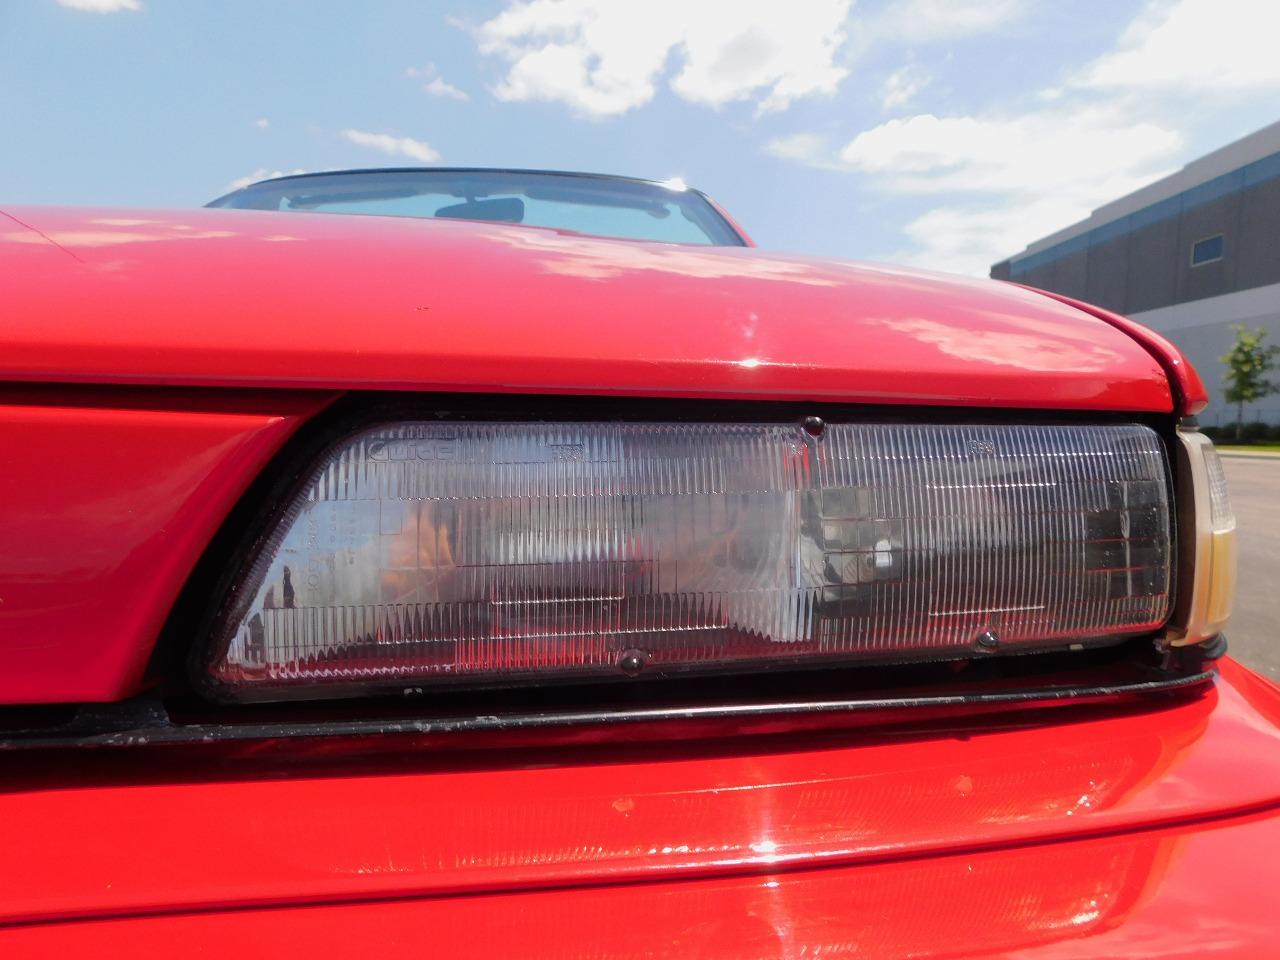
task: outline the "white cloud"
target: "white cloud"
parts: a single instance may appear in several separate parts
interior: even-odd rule
[[[986,277],[991,265],[1023,248],[1027,243],[1087,216],[1096,203],[1049,197],[977,204],[962,202],[935,208],[909,221],[903,231],[915,246],[897,252],[891,257],[894,261],[927,269]]]
[[[839,154],[850,170],[879,175],[893,191],[914,193],[977,192],[996,194],[1095,196],[1100,200],[1127,192],[1165,170],[1170,157],[1183,144],[1179,133],[1153,122],[1137,122],[1123,109],[1086,106],[1042,109],[1008,116],[939,117],[928,114],[892,120],[857,135]]]
[[[85,12],[104,13],[110,13],[126,11],[140,11],[142,7],[140,0],[55,0],[59,5],[66,8]]]
[[[290,171],[276,170],[269,170],[265,168],[259,168],[251,173],[233,180],[226,187],[227,191],[237,190],[263,180],[289,175],[307,173],[304,169],[296,168]]]
[[[1172,171],[1182,159],[1190,103],[1230,104],[1250,95],[1273,95],[1280,87],[1280,57],[1274,56],[1272,37],[1280,34],[1280,6],[1237,0],[1158,0],[1149,3],[1119,36],[1113,49],[1057,83],[1027,92],[1020,107],[993,107],[962,116],[919,115],[895,119],[859,133],[833,158],[822,139],[801,133],[770,144],[770,152],[816,166],[838,165],[867,177],[880,193],[934,198],[934,206],[907,222],[902,230],[910,244],[893,257],[920,266],[977,274],[1036,239],[1085,218],[1098,207]],[[935,25],[950,16],[976,29],[992,23],[996,10],[965,9],[937,0],[913,0],[891,16]],[[1015,4],[1004,3],[1001,17],[1016,13]]]
[[[439,77],[437,77],[423,84],[424,91],[433,96],[457,100],[465,102],[470,100],[470,95]]]
[[[784,109],[797,98],[833,94],[848,71],[837,62],[851,0],[809,0],[800,4],[784,4],[771,0],[737,0],[729,14],[722,5],[675,0],[651,0],[646,4],[602,3],[597,0],[518,0],[475,30],[482,52],[508,60],[508,70],[493,92],[501,99],[512,101],[542,100],[564,102],[582,114],[598,118],[622,114],[652,100],[664,76],[675,93],[686,100],[711,106],[754,98],[762,111]]]
[[[351,143],[376,150],[387,154],[403,156],[426,163],[432,163],[440,160],[440,153],[427,143],[407,137],[397,137],[390,134],[370,132],[349,128],[341,131],[341,136]]]
[[[940,118],[926,114],[892,121],[857,135],[842,151],[839,159],[853,171],[872,175],[880,189],[903,194],[948,195],[945,203],[908,222],[903,231],[916,246],[898,255],[910,263],[982,274],[991,263],[1020,250],[1026,243],[1087,217],[1093,209],[1171,171],[1181,156],[1187,102],[1207,95],[1223,103],[1249,95],[1273,95],[1280,90],[1280,62],[1273,39],[1280,34],[1280,5],[1246,0],[1154,0],[1128,25],[1112,49],[1067,78],[1066,84],[1047,87],[1035,95],[1036,105],[1023,111]],[[821,155],[799,158],[820,164]]]
[[[432,96],[456,100],[465,102],[470,100],[470,96],[466,92],[446,81],[433,63],[421,68],[411,67],[406,70],[406,76],[425,81],[422,85],[423,90]]]
[[[820,135],[806,132],[802,132],[773,139],[767,143],[766,150],[775,156],[785,159],[795,160],[816,166],[821,166],[823,160],[829,152],[826,139]]]
[[[1086,65],[1074,81],[1079,86],[1108,90],[1166,91],[1183,95],[1217,91],[1258,92],[1280,88],[1280,57],[1277,53],[1277,39],[1280,35],[1280,5],[1272,0],[1162,0],[1150,3],[1123,34],[1116,49]]]
[[[264,117],[265,118],[260,118],[254,121],[254,126],[260,129],[268,129],[270,125],[269,119]]]
[[[915,265],[957,272],[985,274],[990,264],[1017,251],[1028,242],[1087,216],[1094,208],[1167,173],[1184,140],[1178,132],[1155,122],[1137,122],[1123,107],[1053,106],[1018,114],[948,117],[925,115],[893,120],[859,134],[841,151],[840,159],[848,169],[873,176],[878,187],[892,193],[916,195],[949,195],[951,201],[910,221],[903,230],[917,246],[897,257]]]
[[[890,111],[904,106],[914,99],[931,81],[929,75],[920,69],[910,64],[898,69],[888,76],[882,85],[880,95],[882,109]]]
[[[1022,16],[1027,6],[1025,0],[900,0],[887,5],[878,16],[868,19],[867,31],[879,37],[893,36],[914,43],[949,40],[1002,29]]]

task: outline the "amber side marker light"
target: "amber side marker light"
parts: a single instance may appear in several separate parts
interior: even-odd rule
[[[1235,601],[1237,574],[1237,549],[1236,522],[1231,506],[1222,461],[1212,442],[1198,431],[1179,429],[1174,453],[1179,535],[1178,539],[1180,592],[1176,609],[1165,637],[1174,647],[1198,643],[1219,636],[1229,619]]]
[[[227,597],[202,670],[213,695],[224,699],[263,700],[417,690],[440,684],[500,685],[793,665],[952,659],[1105,644],[1164,629],[1171,611],[1172,523],[1166,446],[1152,429],[1138,424],[1054,425],[826,424],[811,417],[801,423],[596,423],[406,422],[369,428],[336,445],[320,461],[260,543],[243,581]]]

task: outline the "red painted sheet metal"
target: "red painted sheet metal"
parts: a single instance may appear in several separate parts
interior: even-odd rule
[[[0,667],[0,703],[43,703],[116,699],[136,692],[157,634],[196,561],[236,500],[297,425],[325,400],[236,395],[214,397],[160,390],[138,392],[77,390],[44,391],[9,388],[0,392]]]
[[[406,752],[364,766],[348,761],[265,770],[253,766],[168,768],[163,752],[109,753],[98,765],[78,754],[72,783],[68,756],[11,758],[0,801],[0,848],[18,869],[0,871],[0,918],[11,921],[245,905],[403,896],[710,875],[883,859],[1135,828],[1244,811],[1280,801],[1280,738],[1277,689],[1227,663],[1217,689],[1191,701],[1125,713],[1095,712],[1057,720],[940,723],[925,732],[748,739],[682,747],[623,746],[468,755]]]
[[[212,210],[173,213],[28,208],[9,211],[26,225],[0,229],[0,265],[19,254],[39,264],[23,270],[0,269],[0,379],[220,385],[415,389],[741,398],[1168,412],[1173,407],[1167,376],[1141,345],[1103,320],[1035,293],[992,281],[942,277],[916,271],[773,254],[750,248],[708,248],[600,239],[530,227],[374,217]],[[56,244],[60,257],[30,257],[29,247]]]
[[[1182,415],[1197,415],[1208,405],[1209,394],[1198,373],[1178,347],[1162,335],[1126,317],[1060,294],[1041,290],[1036,290],[1046,296],[1079,309],[1110,324],[1130,336],[1145,347],[1164,369],[1173,386],[1178,413]],[[1024,287],[1033,290],[1038,288]]]
[[[180,954],[226,958],[305,957],[315,960],[352,957],[655,958],[690,958],[855,957],[879,960],[914,958],[1061,960],[1156,958],[1163,960],[1258,960],[1276,955],[1274,900],[1280,881],[1280,860],[1259,853],[1280,848],[1280,817],[1255,817],[1069,842],[855,866],[690,881],[274,909],[130,918],[0,929],[0,953],[10,960],[56,956],[130,957]]]

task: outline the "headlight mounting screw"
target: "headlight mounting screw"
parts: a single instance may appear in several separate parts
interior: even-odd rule
[[[981,649],[988,652],[996,650],[999,646],[1000,642],[999,636],[993,630],[986,630],[976,638],[976,645]]]
[[[632,648],[623,652],[619,658],[618,665],[621,671],[629,676],[637,676],[642,672],[648,661],[648,655],[642,650]]]
[[[802,426],[803,430],[809,435],[816,438],[821,437],[825,429],[826,423],[821,417],[815,416],[808,416],[803,419]]]

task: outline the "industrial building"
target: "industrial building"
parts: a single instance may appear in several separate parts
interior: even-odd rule
[[[1280,121],[1189,164],[1180,171],[1102,207],[1085,220],[1029,245],[1024,251],[991,267],[992,278],[1012,280],[1084,300],[1129,316],[1173,339],[1198,369],[1213,397],[1200,422],[1210,425],[1233,423],[1237,411],[1223,399],[1225,368],[1219,358],[1231,349],[1234,323],[1268,330],[1268,342],[1280,345]],[[1280,423],[1280,393],[1245,408],[1245,419]]]

